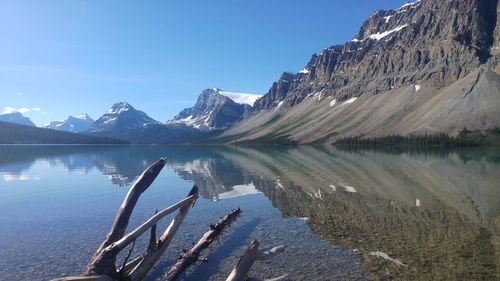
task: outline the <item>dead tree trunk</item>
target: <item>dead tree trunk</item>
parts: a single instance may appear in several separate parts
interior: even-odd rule
[[[162,281],[172,281],[177,279],[185,269],[186,269],[192,264],[199,260],[206,261],[208,260],[204,259],[200,259],[201,250],[202,251],[208,247],[221,233],[225,229],[237,218],[241,212],[240,208],[233,210],[227,215],[219,220],[217,224],[213,225],[210,225],[209,229],[195,245],[188,251],[182,254],[181,254],[180,258],[175,265],[171,267],[171,268],[164,277]]]
[[[283,245],[275,247],[269,250],[259,251],[259,244],[258,240],[254,239],[250,244],[243,255],[239,260],[226,280],[227,281],[245,281],[249,278],[247,275],[251,267],[256,260],[263,260],[274,257],[276,255],[284,251],[285,247]],[[271,279],[276,281],[281,280],[288,280],[288,275],[284,275],[277,278]]]

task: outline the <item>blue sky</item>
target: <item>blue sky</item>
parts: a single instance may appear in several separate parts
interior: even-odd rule
[[[126,101],[160,121],[166,121],[184,108],[192,106],[201,90],[216,87],[229,91],[264,94],[283,71],[297,72],[307,63],[312,54],[326,47],[352,39],[364,20],[375,10],[397,8],[406,2],[401,0],[354,0],[350,1],[330,0],[226,0],[202,1],[182,0],[146,1],[76,0],[0,0],[0,113],[20,109],[38,125],[84,112],[97,119],[115,102]]]

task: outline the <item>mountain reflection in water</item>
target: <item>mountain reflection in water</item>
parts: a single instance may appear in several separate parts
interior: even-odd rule
[[[35,161],[47,161],[48,165],[63,166],[71,173],[86,173],[96,168],[118,187],[130,184],[148,164],[163,156],[167,157],[167,166],[183,178],[199,185],[201,197],[215,201],[262,192],[285,217],[296,216],[305,220],[313,232],[332,244],[344,246],[357,254],[374,279],[393,280],[493,280],[500,276],[500,151],[493,149],[466,151],[403,151],[390,153],[378,151],[342,151],[332,148],[302,146],[278,148],[162,146],[88,147],[46,147],[21,148],[11,146],[0,160],[0,174],[4,181],[33,180],[44,175],[26,174]],[[0,152],[8,148],[0,146]]]

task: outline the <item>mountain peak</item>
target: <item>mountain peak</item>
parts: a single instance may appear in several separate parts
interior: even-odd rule
[[[135,109],[134,107],[127,102],[118,102],[113,105],[108,111],[95,122],[89,130],[91,132],[98,132],[121,131],[133,130],[145,127],[152,124],[156,124],[160,122],[153,119],[143,112]]]
[[[88,114],[84,113],[81,114],[73,117],[75,118],[85,120],[93,120]]]
[[[11,112],[13,113],[1,114],[0,115],[0,121],[30,126],[35,127],[37,126],[27,117],[26,117],[19,112]]]
[[[117,102],[106,112],[109,114],[117,114],[121,113],[125,111],[131,110],[135,110],[135,108],[127,102]]]
[[[86,114],[82,114],[75,116],[68,116],[65,120],[61,121],[53,121],[48,124],[46,124],[42,127],[56,130],[77,133],[83,132],[88,130],[92,125],[94,121],[91,117]]]
[[[262,96],[258,95],[228,92],[218,88],[210,88],[202,91],[198,98],[196,103],[193,107],[185,109],[171,120],[167,121],[167,124],[181,124],[198,129],[210,131],[216,129],[224,129],[230,127],[243,118],[244,114],[248,111],[256,100]]]

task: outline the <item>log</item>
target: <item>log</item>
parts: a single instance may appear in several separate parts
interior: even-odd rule
[[[144,279],[147,274],[152,268],[160,258],[165,251],[189,211],[190,208],[194,205],[195,201],[193,201],[192,205],[188,205],[180,208],[179,212],[176,216],[172,221],[158,241],[156,246],[149,250],[147,252],[143,257],[143,258],[131,272],[127,276],[127,280],[134,281],[140,281]],[[197,198],[198,194],[198,187],[194,185],[188,196],[189,197],[193,195]]]
[[[247,278],[247,274],[253,264],[257,258],[259,253],[258,251],[259,243],[255,238],[246,250],[243,256],[239,260],[226,280],[227,281],[245,281]]]
[[[251,267],[256,260],[262,261],[273,257],[285,250],[285,246],[281,245],[268,250],[259,251],[259,242],[254,239],[251,243],[230,274],[226,280],[227,281],[239,281],[252,280],[257,281],[261,279],[252,278],[248,279],[247,275]],[[276,278],[266,280],[269,281],[279,281],[290,280],[287,274]]]
[[[227,229],[234,220],[239,216],[241,212],[240,208],[233,210],[223,218],[219,219],[218,223],[214,225],[210,225],[209,229],[195,245],[188,251],[182,254],[175,265],[173,265],[163,278],[163,281],[172,281],[177,279],[182,273],[185,270],[191,265],[197,261],[201,260],[206,262],[206,260],[200,258],[201,252],[205,249],[215,240],[220,236],[224,229]]]
[[[166,158],[161,158],[146,169],[139,177],[127,194],[118,211],[110,231],[101,245],[95,253],[88,265],[85,274],[87,276],[93,276],[106,275],[117,278],[116,261],[117,251],[110,251],[107,247],[122,238],[124,235],[129,222],[130,217],[140,196],[154,181],[166,163]]]

